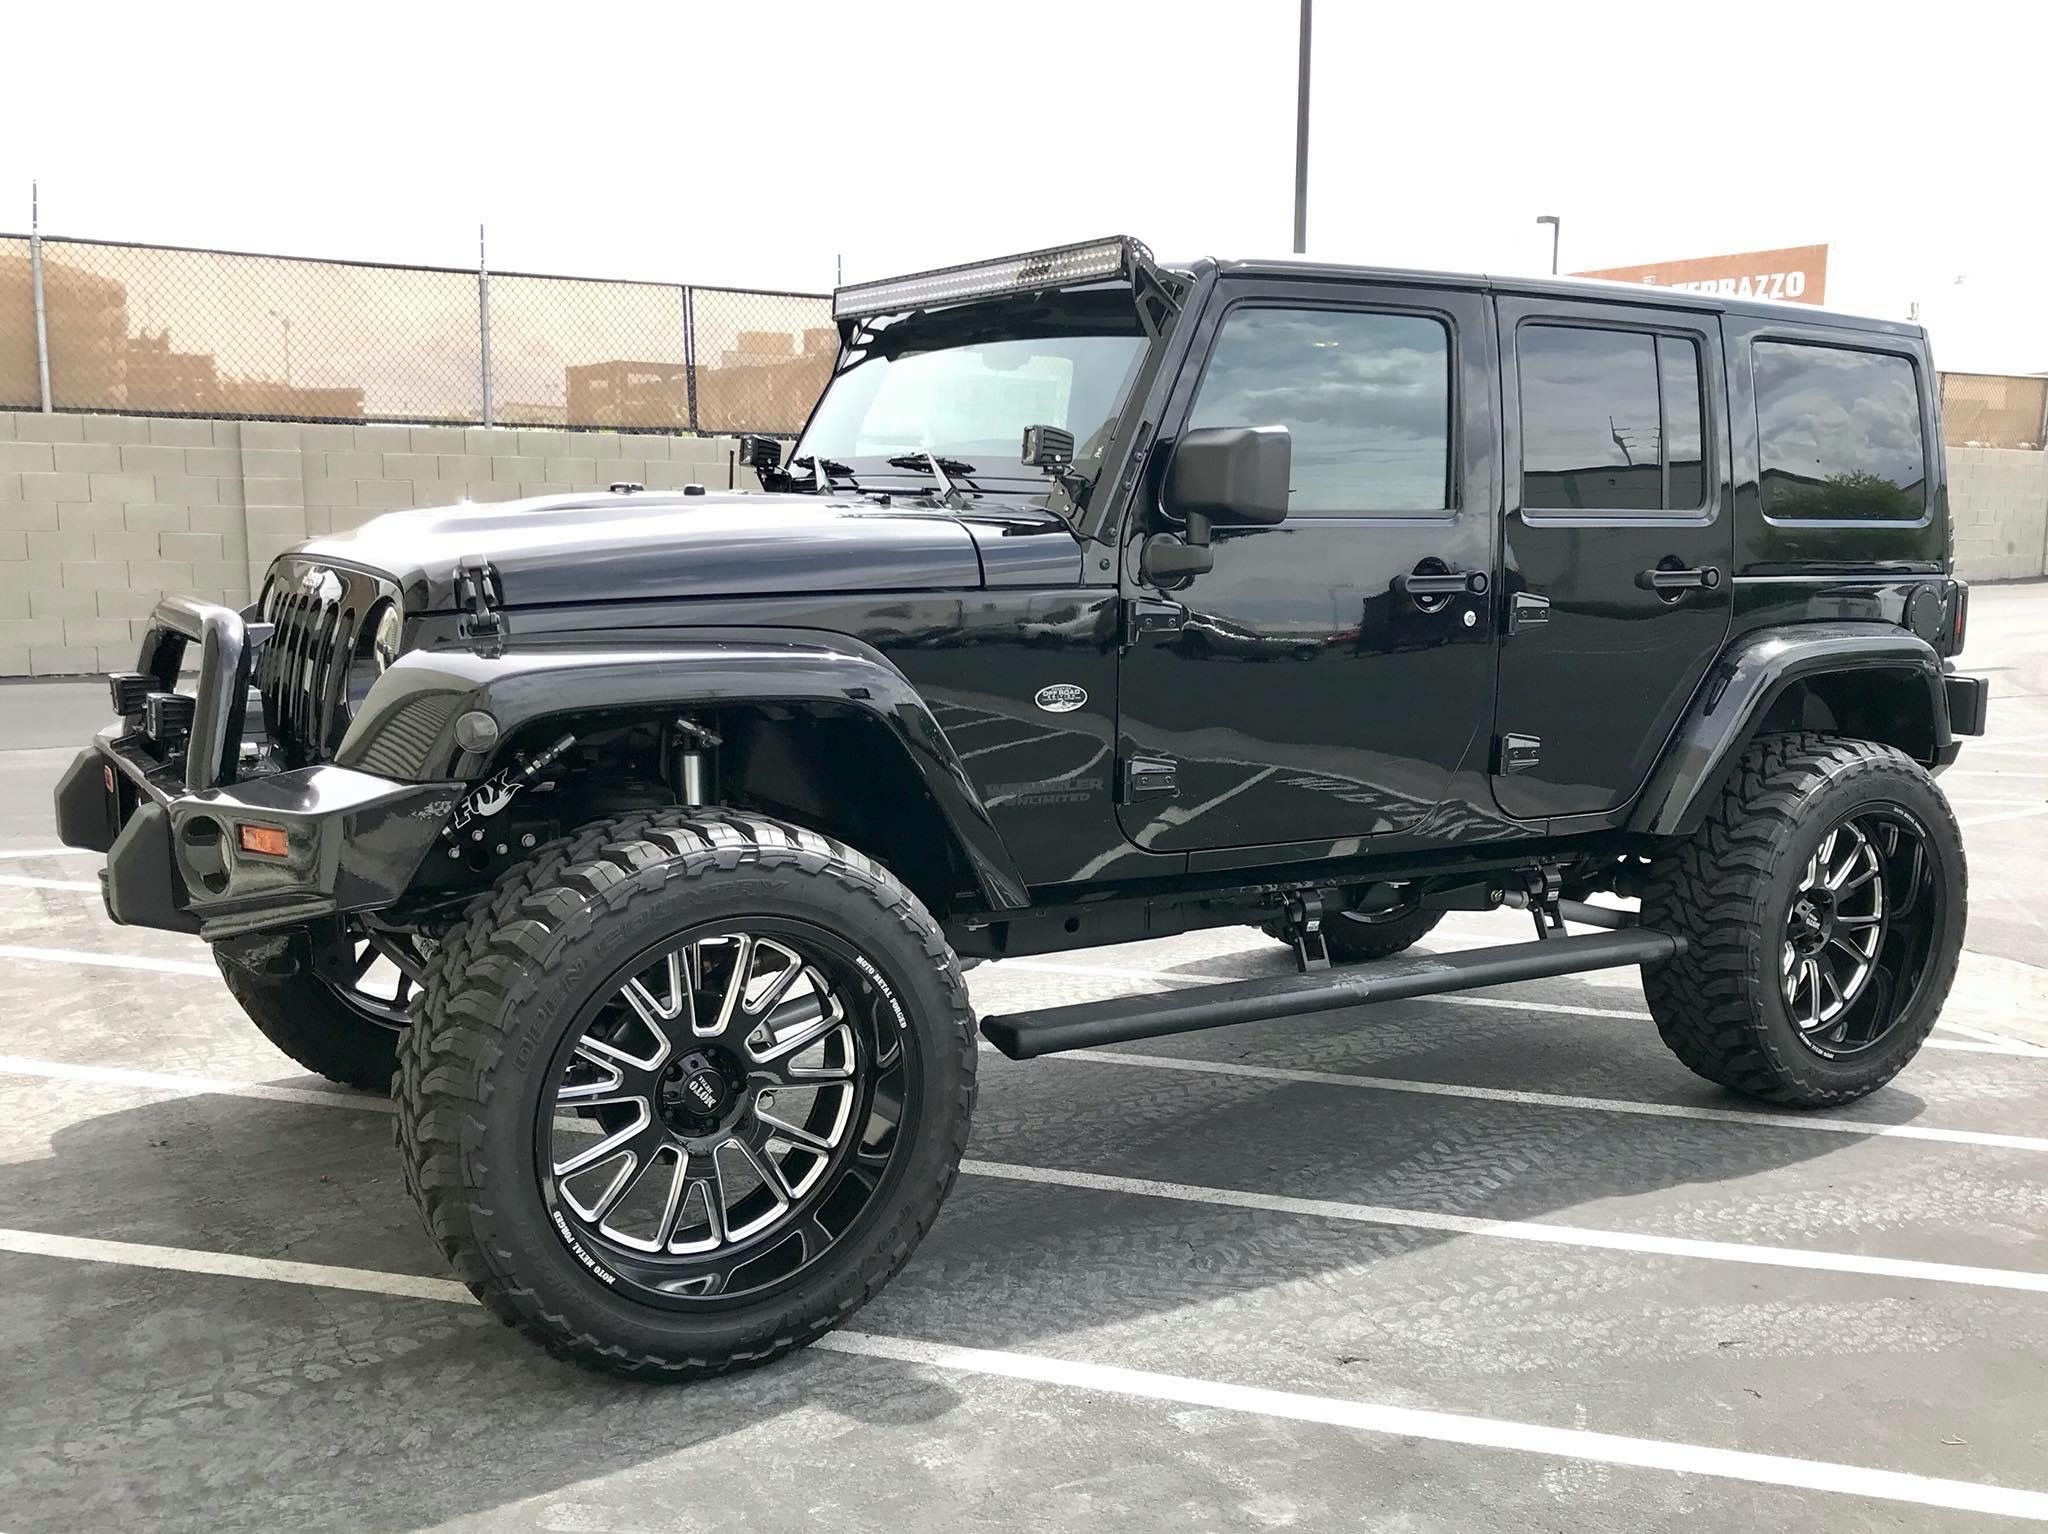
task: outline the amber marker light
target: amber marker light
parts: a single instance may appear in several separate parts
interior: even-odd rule
[[[288,844],[285,830],[276,827],[246,823],[238,823],[238,844],[243,851],[266,856],[283,857],[288,854]]]

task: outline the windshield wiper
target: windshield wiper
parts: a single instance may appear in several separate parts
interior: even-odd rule
[[[814,493],[830,493],[834,477],[845,480],[852,488],[859,490],[849,467],[835,460],[817,455],[792,460],[792,467],[811,467]]]
[[[952,476],[959,476],[971,486],[972,482],[966,478],[975,472],[973,466],[956,459],[937,456],[926,450],[915,453],[893,457],[886,461],[893,467],[923,470],[930,473],[941,486],[940,503],[950,510],[965,510],[968,504],[964,495],[954,483]]]

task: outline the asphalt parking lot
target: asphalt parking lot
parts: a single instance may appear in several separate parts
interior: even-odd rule
[[[1632,971],[1286,1021],[1018,1065],[986,1051],[971,1160],[936,1230],[885,1294],[829,1342],[768,1369],[692,1388],[625,1386],[554,1363],[492,1323],[447,1276],[400,1185],[387,1104],[303,1076],[240,1017],[198,942],[107,923],[86,857],[54,850],[47,790],[104,710],[96,684],[0,687],[0,1528],[524,1528],[583,1533],[751,1529],[1658,1529],[1672,1526],[1950,1529],[2048,1517],[2048,938],[2036,881],[2048,863],[2048,583],[1978,588],[1967,665],[1994,678],[1993,731],[1943,780],[1965,824],[1972,865],[1971,951],[1942,1029],[1897,1083],[1852,1109],[1812,1116],[1753,1109],[1689,1076],[1655,1038]],[[1252,930],[1237,930],[978,969],[973,996],[983,1012],[1285,970],[1289,956]],[[1457,918],[1431,944],[1519,939],[1526,917]]]

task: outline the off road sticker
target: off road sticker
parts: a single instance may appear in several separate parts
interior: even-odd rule
[[[1072,683],[1056,683],[1040,688],[1035,695],[1034,702],[1038,708],[1049,713],[1062,713],[1074,711],[1085,705],[1088,695],[1084,688]]]

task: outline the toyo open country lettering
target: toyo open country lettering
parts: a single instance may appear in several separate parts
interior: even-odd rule
[[[203,936],[236,1000],[281,1049],[335,1081],[395,1093],[406,1182],[454,1269],[493,1311],[558,1354],[629,1375],[691,1377],[773,1358],[844,1320],[902,1265],[937,1213],[965,1147],[978,1049],[961,963],[1251,923],[1294,947],[1298,974],[978,1019],[979,1032],[1013,1058],[1603,967],[1639,965],[1660,1034],[1691,1070],[1752,1098],[1827,1106],[1874,1091],[1913,1059],[1949,992],[1965,928],[1964,848],[1935,777],[1984,726],[1986,684],[1959,671],[1969,592],[1954,578],[1934,371],[1921,328],[1705,293],[1266,261],[1159,262],[1132,239],[1107,239],[838,290],[835,371],[797,442],[743,441],[760,493],[575,495],[394,513],[282,555],[246,612],[179,597],[158,607],[135,670],[111,678],[113,715],[57,790],[63,839],[101,852],[111,917]],[[1407,952],[1448,910],[1525,909],[1530,941],[1432,956]]]

